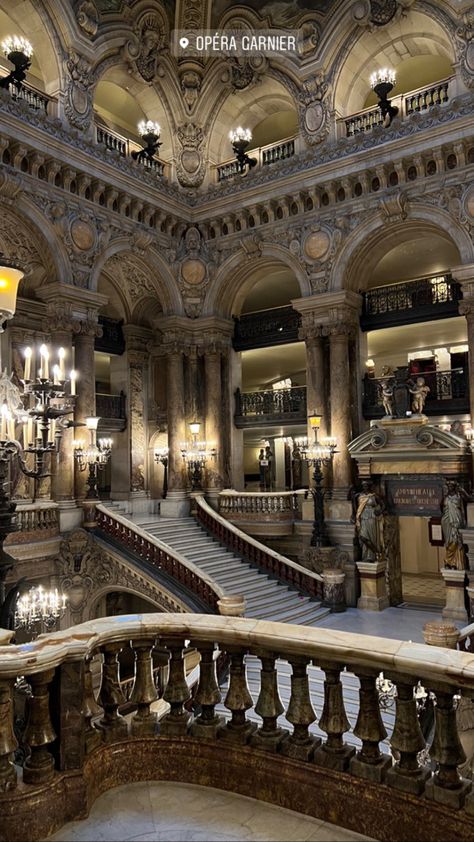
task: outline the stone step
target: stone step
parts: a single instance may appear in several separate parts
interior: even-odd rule
[[[263,591],[256,596],[246,599],[246,605],[248,610],[263,608],[266,606],[271,606],[275,607],[288,604],[288,597],[290,592],[283,586],[277,584],[275,589],[267,592]]]
[[[290,600],[284,610],[276,610],[271,607],[266,609],[251,609],[245,612],[245,616],[255,618],[267,620],[271,619],[276,622],[286,622],[291,623],[296,622],[297,617],[299,622],[302,619],[308,619],[314,615],[319,607],[317,603],[312,605],[305,601],[299,602]]]

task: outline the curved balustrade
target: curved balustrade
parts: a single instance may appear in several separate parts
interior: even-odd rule
[[[36,539],[48,538],[59,534],[58,505],[49,501],[43,503],[23,504],[19,503],[15,512],[16,520],[16,530],[8,536],[5,543],[8,544],[22,543],[32,539],[32,532]]]
[[[293,520],[301,517],[301,502],[304,495],[304,490],[297,492],[293,491],[260,493],[261,492],[240,492],[232,490],[223,490],[219,496],[219,510],[223,516],[231,519],[243,516],[247,519],[262,518],[269,520]]]
[[[247,151],[249,157],[257,159],[257,163],[262,166],[268,166],[283,160],[293,157],[296,151],[297,135],[289,138],[261,147]],[[234,158],[216,167],[217,177],[217,182],[223,182],[239,174],[239,166]]]
[[[213,510],[206,502],[203,496],[196,496],[196,517],[206,530],[216,536],[219,541],[256,566],[298,590],[312,597],[319,599],[323,599],[323,579],[319,574],[309,571],[298,564],[272,550],[240,530]]]
[[[96,507],[98,529],[105,535],[109,537],[117,548],[123,547],[139,559],[163,573],[198,598],[201,604],[212,612],[218,612],[218,600],[224,595],[224,591],[209,577],[197,567],[174,551],[170,547],[115,512],[111,512],[104,506],[100,504]]]
[[[474,668],[471,654],[413,643],[265,621],[191,614],[142,614],[98,619],[21,645],[0,647],[0,824],[4,840],[40,840],[68,821],[86,816],[95,798],[109,787],[141,780],[175,780],[221,788],[262,799],[362,832],[383,841],[417,839],[423,827],[423,838],[465,842],[474,838],[471,782],[461,778],[457,768],[464,758],[456,729],[455,695],[474,696]],[[390,740],[394,758],[381,753],[379,743],[387,737],[380,713],[383,700],[375,682],[381,671],[395,684],[395,721]],[[423,760],[425,745],[418,718],[416,690],[419,684],[435,697],[434,737],[430,749],[431,764]],[[133,713],[125,717],[119,712],[125,701],[120,681],[120,652],[130,645],[135,657],[134,683],[129,697]],[[357,676],[360,685],[358,716],[354,725],[346,716],[340,676],[345,667]],[[161,694],[153,678],[153,649],[169,664],[168,681],[161,696],[170,707],[158,726],[153,704]],[[193,707],[184,664],[189,640],[200,656],[199,681]],[[248,692],[245,655],[255,655],[261,663],[261,688],[256,704]],[[12,729],[20,676],[30,686],[26,725]],[[277,658],[291,664],[291,695],[285,711],[278,692]],[[215,649],[231,654],[228,690],[223,700],[216,675]],[[325,673],[322,709],[310,692],[307,667],[317,666]],[[92,689],[90,660],[98,652],[103,656],[101,684],[97,700]],[[22,771],[12,764],[18,737],[25,751]],[[358,745],[349,745],[344,736],[352,729]],[[310,728],[316,720],[323,740]],[[246,714],[253,707],[259,722]],[[223,701],[225,716],[215,709]]]

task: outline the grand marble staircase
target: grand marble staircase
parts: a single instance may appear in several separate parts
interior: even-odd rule
[[[228,594],[241,594],[245,596],[246,606],[245,617],[272,620],[312,626],[328,614],[330,610],[322,607],[320,603],[300,594],[262,572],[218,542],[215,538],[211,536],[191,517],[173,519],[143,514],[127,515],[144,530],[168,545],[205,572]]]

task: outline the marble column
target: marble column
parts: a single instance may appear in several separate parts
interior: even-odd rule
[[[343,322],[339,322],[326,328],[329,335],[330,351],[330,407],[331,435],[337,438],[337,452],[334,457],[333,466],[333,484],[335,492],[341,497],[348,490],[351,484],[351,459],[347,448],[351,438],[351,416],[349,404],[350,394],[349,339],[353,332],[353,327]]]
[[[299,332],[299,338],[305,340],[306,354],[307,400],[307,415],[315,413],[322,415],[319,437],[327,436],[328,421],[326,410],[326,403],[324,369],[324,350],[321,326],[313,321],[311,313],[303,317],[302,326]],[[308,436],[312,439],[313,431],[308,427]]]
[[[167,354],[167,412],[169,456],[168,467],[168,489],[167,498],[161,502],[160,508],[161,514],[170,517],[185,514],[188,510],[186,479],[181,451],[181,443],[188,439],[185,421],[184,363],[182,348],[177,344],[170,348]]]
[[[60,512],[60,519],[62,519],[61,511],[75,508],[74,491],[74,456],[73,451],[74,427],[63,431],[61,438],[59,452],[57,456],[52,478],[52,498],[59,504]],[[65,370],[67,378],[73,365],[72,329],[58,327],[51,332],[51,342],[55,351],[63,347],[66,353],[65,358]],[[72,414],[67,419],[72,420]]]
[[[209,493],[215,497],[223,487],[223,446],[222,433],[223,423],[222,400],[222,382],[221,373],[222,353],[220,347],[214,344],[205,350],[204,360],[205,364],[205,425],[206,439],[210,447],[216,448],[217,454],[215,460],[209,460],[206,466],[206,486]]]
[[[95,415],[95,377],[94,354],[94,345],[97,328],[95,323],[81,323],[79,331],[75,338],[75,361],[74,368],[78,372],[77,387],[77,394],[74,415],[74,421],[83,423],[86,417]],[[81,473],[76,466],[75,477],[75,495],[78,500],[84,499],[86,495],[87,470]],[[85,428],[79,428],[81,435],[77,437],[88,442],[89,431]]]
[[[466,264],[451,269],[451,273],[454,280],[460,283],[462,287],[463,298],[459,305],[459,314],[465,316],[467,325],[467,337],[469,360],[469,378],[470,406],[471,426],[474,422],[474,264]]]
[[[129,428],[130,454],[130,484],[129,489],[132,495],[145,496],[147,487],[146,476],[146,456],[147,452],[146,401],[146,379],[147,370],[145,354],[138,351],[131,351],[127,353],[129,366],[129,416],[128,420]]]

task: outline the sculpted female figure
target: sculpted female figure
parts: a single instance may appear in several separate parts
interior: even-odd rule
[[[382,517],[384,510],[383,501],[373,490],[370,482],[362,481],[362,491],[354,496],[354,507],[355,511],[352,519],[356,527],[356,533],[362,550],[362,562],[375,562],[380,558],[383,548]]]
[[[467,493],[454,481],[447,481],[447,490],[442,503],[442,514],[441,523],[446,552],[445,567],[453,569],[464,570],[466,566],[466,561],[461,530],[466,527],[465,506],[465,501],[471,499]]]

